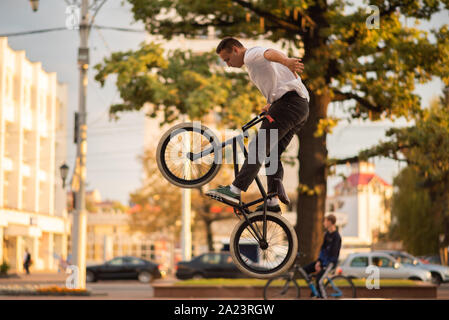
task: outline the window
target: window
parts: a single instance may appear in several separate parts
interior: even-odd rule
[[[350,266],[353,267],[367,267],[368,265],[368,257],[364,256],[358,256],[360,257],[356,257],[351,261]]]
[[[123,258],[116,258],[111,260],[107,263],[110,265],[116,266],[123,265],[124,263]]]
[[[145,263],[145,262],[137,258],[127,258],[126,261],[127,264],[138,265],[144,265]]]
[[[394,266],[394,261],[386,257],[376,256],[372,258],[373,264],[374,265],[381,268],[393,268]]]
[[[205,254],[201,259],[202,262],[208,264],[219,264],[220,262],[220,255],[216,254]]]
[[[399,255],[397,259],[400,263],[405,264],[407,264],[414,265],[418,263],[415,263],[415,259],[413,259],[413,257],[406,256],[404,255]]]
[[[223,255],[224,263],[227,264],[232,264],[234,263],[231,256],[229,255]]]

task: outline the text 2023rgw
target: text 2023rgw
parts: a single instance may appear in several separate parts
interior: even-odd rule
[[[198,315],[204,318],[209,314],[222,315],[269,315],[273,314],[274,310],[274,305],[266,305],[258,304],[254,305],[250,304],[219,304],[218,307],[200,306],[193,306],[181,304],[182,305],[174,307],[174,315]]]

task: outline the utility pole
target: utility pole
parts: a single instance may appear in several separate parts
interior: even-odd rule
[[[87,236],[86,232],[87,224],[87,215],[85,203],[86,162],[87,144],[87,126],[86,117],[87,119],[86,105],[87,87],[88,79],[87,75],[89,63],[89,55],[88,40],[90,28],[89,17],[88,13],[89,5],[88,0],[82,0],[81,7],[81,19],[79,27],[80,39],[80,44],[78,54],[78,64],[80,72],[79,83],[79,99],[78,118],[79,124],[77,130],[77,158],[79,162],[79,171],[74,173],[78,175],[79,187],[76,198],[76,206],[73,218],[72,241],[72,249],[73,263],[78,269],[78,275],[75,279],[77,288],[81,289],[85,289],[86,285],[86,250]]]
[[[192,244],[191,221],[191,189],[183,188],[181,192],[182,192],[182,218],[181,241],[181,245],[182,259],[185,261],[190,260],[192,255]],[[183,136],[183,148],[182,152],[184,157],[184,175],[186,179],[190,179],[191,171],[191,164],[190,160],[186,157],[186,153],[190,151],[191,141],[190,132],[185,132]],[[186,116],[184,116],[184,121],[186,121]]]

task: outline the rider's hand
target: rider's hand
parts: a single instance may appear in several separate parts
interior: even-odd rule
[[[304,65],[301,61],[301,59],[293,58],[286,58],[283,64],[289,68],[295,75],[297,78],[297,72],[300,73],[302,73],[304,69]]]
[[[262,112],[268,112],[268,111],[271,106],[271,104],[267,104],[262,108]]]
[[[318,273],[321,269],[321,266],[320,261],[317,261],[315,265],[315,269]]]

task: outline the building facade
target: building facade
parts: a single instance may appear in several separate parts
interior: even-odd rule
[[[387,232],[391,221],[390,201],[393,193],[393,189],[391,185],[375,174],[374,164],[366,162],[361,162],[352,164],[351,173],[345,180],[337,185],[334,190],[335,194],[327,198],[326,205],[327,214],[332,213],[337,216],[337,225],[340,219],[340,232],[342,236],[342,255],[356,251],[369,251],[378,240],[379,235]]]
[[[24,51],[14,51],[8,46],[7,38],[0,38],[0,263],[6,261],[11,267],[12,272],[22,272],[24,251],[28,248],[33,261],[32,270],[57,270],[60,257],[65,259],[67,255],[67,237],[70,231],[70,227],[67,215],[65,194],[58,168],[66,161],[66,134],[67,86],[57,81],[56,72],[49,73],[43,70],[41,62],[32,62],[27,59]]]

